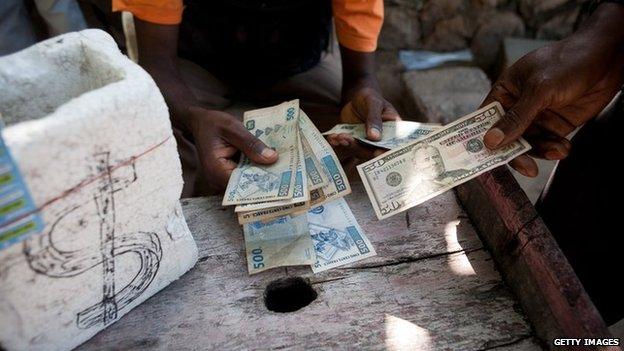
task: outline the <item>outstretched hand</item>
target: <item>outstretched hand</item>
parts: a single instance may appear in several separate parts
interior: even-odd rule
[[[564,159],[570,151],[571,145],[566,136],[578,127],[600,113],[618,92],[624,82],[624,51],[621,44],[624,35],[620,35],[619,44],[615,40],[617,36],[610,33],[603,27],[613,21],[612,14],[605,13],[605,5],[600,6],[592,17],[593,21],[577,33],[566,39],[530,53],[506,70],[493,86],[482,105],[498,101],[508,113],[485,134],[484,143],[489,149],[497,149],[509,144],[522,136],[532,145],[531,156],[553,160]],[[537,164],[529,155],[520,155],[509,164],[525,176],[533,177],[538,174]],[[624,6],[615,5],[620,12],[620,21],[624,16]]]

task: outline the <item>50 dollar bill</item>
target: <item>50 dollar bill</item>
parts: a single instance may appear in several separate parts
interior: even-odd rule
[[[357,167],[378,219],[386,218],[424,202],[487,171],[504,164],[530,149],[530,145],[524,140],[520,139],[498,150],[490,150],[483,144],[483,136],[505,113],[499,103],[495,102],[450,124],[445,126],[421,139],[385,153]]]

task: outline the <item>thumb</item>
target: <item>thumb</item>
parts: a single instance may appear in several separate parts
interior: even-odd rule
[[[229,132],[228,139],[227,141],[243,152],[249,159],[255,163],[262,164],[272,164],[276,162],[279,156],[277,152],[267,146],[259,139],[244,128],[242,124],[236,124]]]
[[[529,93],[524,93],[506,113],[484,136],[484,143],[490,149],[495,149],[503,147],[518,139],[531,124],[538,114],[544,109],[542,96],[534,92]]]
[[[366,129],[367,139],[376,141],[381,139],[383,126],[382,121],[382,111],[383,107],[381,102],[373,98],[368,101],[366,105],[364,113]]]
[[[353,112],[365,123],[367,140],[380,140],[383,127],[382,120],[383,102],[374,96],[366,95],[355,98],[351,106],[354,111]]]

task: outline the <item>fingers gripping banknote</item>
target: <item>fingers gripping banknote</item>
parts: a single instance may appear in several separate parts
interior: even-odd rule
[[[311,207],[330,199],[345,195],[349,192],[348,183],[339,162],[330,147],[317,129],[306,117],[299,119],[299,127],[298,146],[300,154],[295,185],[295,190],[291,199],[275,201],[267,201],[243,204],[236,206],[235,210],[238,214],[239,224],[260,220],[266,220],[288,214],[304,212]],[[313,142],[313,147],[303,134],[308,134]],[[332,197],[326,197],[324,189],[331,191]],[[331,185],[329,179],[330,174],[333,178]],[[304,133],[304,126],[308,130]],[[318,157],[313,150],[317,150]],[[323,157],[323,162],[318,158]],[[299,112],[304,115],[303,111]]]
[[[350,135],[364,143],[377,147],[387,149],[393,149],[422,138],[436,130],[441,128],[439,124],[422,123],[410,121],[385,121],[383,125],[381,140],[377,141],[372,141],[367,139],[365,125],[363,124],[338,124],[328,131],[323,133],[323,135],[336,134],[340,134],[344,133]]]
[[[305,163],[303,156],[303,152],[301,143],[297,144],[298,155],[293,194],[291,198],[284,200],[242,204],[235,207],[235,212],[244,212],[258,210],[273,207],[282,207],[288,205],[298,205],[305,204],[310,198],[310,193],[308,187],[308,178],[306,174]],[[297,136],[298,141],[301,136]]]
[[[248,130],[279,154],[279,159],[275,164],[259,166],[253,163],[246,157],[242,156],[237,168],[233,170],[226,189],[222,205],[230,205],[292,199],[297,178],[297,169],[299,165],[299,156],[300,144],[298,140],[299,120],[299,111],[298,100],[292,100],[272,107],[245,112],[243,123]]]
[[[380,220],[406,210],[494,168],[507,163],[512,159],[529,150],[530,146],[525,140],[521,139],[503,148],[493,151],[486,148],[483,142],[483,136],[505,113],[499,103],[493,103],[442,128],[423,138],[390,151],[357,167],[376,214]]]

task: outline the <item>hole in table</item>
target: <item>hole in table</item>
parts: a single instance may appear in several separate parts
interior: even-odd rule
[[[265,305],[270,311],[279,312],[294,312],[308,305],[317,298],[317,293],[312,287],[308,280],[298,277],[289,277],[275,280],[269,283],[265,290],[264,299]]]

